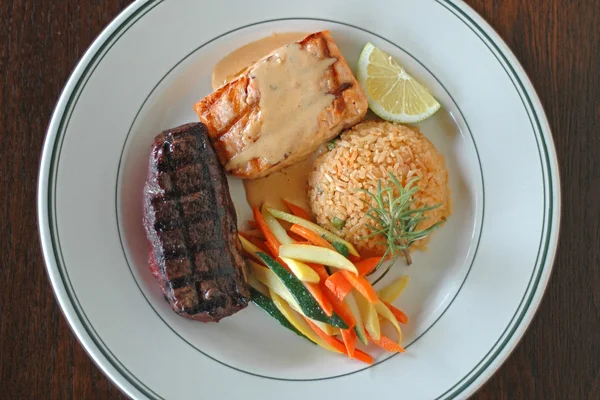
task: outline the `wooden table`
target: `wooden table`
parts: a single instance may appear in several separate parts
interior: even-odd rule
[[[530,76],[543,102],[552,128],[560,162],[563,193],[562,233],[554,272],[540,309],[525,337],[503,367],[474,397],[480,399],[600,399],[600,2],[596,0],[469,0],[469,4],[482,14],[508,43]],[[120,399],[125,397],[100,373],[73,336],[55,301],[46,275],[37,234],[35,197],[38,164],[45,131],[55,103],[71,71],[88,46],[100,32],[131,1],[123,0],[67,0],[61,1],[3,0],[0,5],[0,289],[0,399]]]

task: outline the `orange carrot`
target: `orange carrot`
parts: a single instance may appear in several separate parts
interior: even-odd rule
[[[342,273],[342,271],[338,271],[325,280],[325,284],[329,289],[338,299],[342,300],[353,290],[353,286],[345,277]]]
[[[295,224],[289,229],[294,233],[300,236],[309,241],[313,244],[317,246],[324,247],[336,251],[334,247],[326,240],[314,232],[299,225]]]
[[[307,245],[312,245],[312,243],[308,241],[295,241],[294,244]]]
[[[379,340],[375,340],[370,336],[368,332],[366,332],[368,339],[378,346],[389,352],[397,353],[400,352],[405,352],[405,349],[389,338],[382,334],[381,335]]]
[[[356,320],[353,314],[347,304],[337,298],[325,284],[329,276],[329,275],[323,265],[311,263],[306,263],[319,275],[320,279],[319,286],[323,293],[326,297],[331,303],[333,309],[348,326],[351,330],[356,324]]]
[[[324,266],[320,264],[310,263],[306,263],[307,265],[317,272],[320,278],[320,283],[324,283],[329,277],[329,273],[328,275],[327,271]]]
[[[294,233],[290,230],[288,230],[286,231],[289,237],[293,239],[293,240],[299,242],[303,242],[307,240],[298,235]],[[311,244],[313,243],[308,242]]]
[[[336,338],[327,334],[322,330],[308,318],[305,317],[306,321],[317,335],[333,348],[341,353],[346,354],[346,348],[344,344]]]
[[[264,246],[268,249],[267,254],[274,258],[277,258],[278,256],[278,249],[274,248],[270,242],[266,241],[264,242]]]
[[[354,356],[354,358],[367,364],[373,364],[374,360],[373,357],[366,353],[358,349],[355,349]]]
[[[399,322],[403,324],[407,324],[408,322],[408,317],[404,312],[385,301],[382,302],[389,308],[389,309]]]
[[[357,276],[352,273],[348,271],[343,270],[340,271],[352,286],[362,295],[368,299],[371,303],[375,304],[379,300],[376,292],[368,281],[364,277]]]
[[[306,263],[319,275],[320,279],[319,286],[326,297],[331,303],[333,309],[348,326],[351,330],[356,324],[356,319],[347,304],[340,300],[338,298],[326,285],[326,280],[330,277],[323,265],[311,263]]]
[[[303,282],[308,290],[327,316],[332,316],[333,312],[333,307],[331,301],[326,297],[318,284],[311,283],[307,282]]]
[[[258,229],[258,226],[255,220],[248,220],[247,222],[249,227],[252,229]]]
[[[311,218],[308,212],[301,207],[284,199],[282,199],[283,203],[287,206],[291,213],[299,217],[310,221],[312,219]]]
[[[347,354],[350,358],[354,358],[355,349],[357,337],[355,331],[352,329],[341,329],[341,334],[346,348],[346,352]]]
[[[354,328],[356,324],[356,320],[354,315],[349,307],[345,302],[340,300],[326,287],[324,287],[323,291],[332,304],[333,309],[348,326],[348,330]]]
[[[368,258],[361,260],[355,264],[356,267],[360,276],[365,276],[371,273],[379,263],[382,259],[382,257],[370,257],[372,258]]]
[[[347,354],[346,347],[340,340],[334,337],[328,335],[324,332],[308,318],[306,318],[307,323],[309,324],[315,333],[332,347],[336,350],[343,354]],[[354,349],[354,358],[360,361],[364,362],[368,364],[372,364],[374,360],[371,356],[364,352],[358,349]]]
[[[253,207],[253,212],[255,220],[260,230],[265,237],[270,248],[275,250],[275,256],[277,256],[279,251],[280,243],[274,235],[270,230],[264,218],[257,206]]]

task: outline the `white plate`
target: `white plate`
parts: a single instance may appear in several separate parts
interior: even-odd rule
[[[149,0],[136,2],[120,15],[93,44],[71,76],[57,106],[48,131],[40,171],[38,210],[43,248],[50,278],[59,302],[77,337],[100,367],[117,385],[134,398],[184,399],[211,396],[223,398],[300,399],[358,398],[366,395],[426,399],[466,398],[485,382],[507,357],[526,329],[540,301],[550,275],[557,242],[560,204],[557,164],[550,131],[539,100],[518,62],[491,28],[463,3],[451,1],[315,1],[287,2],[273,0],[214,2]],[[429,251],[416,254],[414,266],[395,268],[394,274],[409,273],[412,281],[397,303],[411,316],[404,337],[407,353],[393,357],[374,351],[378,362],[370,367],[321,350],[292,335],[252,305],[218,324],[204,324],[179,318],[169,308],[147,268],[145,239],[141,223],[141,193],[150,142],[160,130],[197,120],[191,105],[210,92],[210,71],[216,62],[233,49],[273,32],[329,29],[352,66],[367,40],[389,52],[432,90],[444,109],[419,126],[448,159],[455,210],[447,224],[433,236]],[[239,180],[229,180],[240,221],[250,215]]]

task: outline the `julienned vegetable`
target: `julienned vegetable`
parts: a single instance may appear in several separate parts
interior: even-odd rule
[[[287,257],[306,262],[316,263],[338,268],[346,270],[354,274],[358,274],[357,270],[354,264],[337,252],[326,248],[309,245],[290,244],[286,245],[282,245],[279,250],[282,257]]]
[[[294,215],[307,220],[310,220],[310,216],[308,212],[301,207],[285,199],[282,199],[282,201],[288,208],[292,213]]]
[[[302,315],[293,310],[282,298],[272,291],[271,295],[274,303],[278,309],[290,322],[294,327],[310,340],[324,348],[330,351],[336,351],[322,341],[319,336],[315,334]]]
[[[242,245],[242,248],[249,254],[254,257],[257,261],[262,262],[262,260],[258,257],[257,253],[258,253],[264,250],[260,249],[240,234],[238,237]]]
[[[364,345],[368,344],[366,333],[363,320],[361,316],[360,311],[356,302],[355,296],[351,293],[349,293],[344,300],[346,305],[348,306],[356,321],[355,330],[358,338]]]
[[[252,301],[258,306],[262,309],[268,314],[274,318],[283,326],[292,331],[298,335],[306,338],[306,336],[304,335],[292,325],[289,321],[277,308],[271,299],[253,288],[251,288]]]
[[[359,257],[360,255],[354,246],[350,243],[328,231],[322,228],[318,225],[312,222],[294,215],[286,213],[282,211],[271,208],[267,208],[270,213],[275,217],[279,219],[284,220],[291,223],[296,224],[303,226],[308,229],[309,229],[323,237],[332,243],[337,242],[344,245],[348,249],[349,253]]]
[[[376,339],[380,339],[380,328],[379,317],[376,311],[374,304],[368,301],[365,297],[358,293],[354,291],[355,297],[356,303],[357,303],[360,315],[364,323],[364,326],[367,332],[372,338]]]
[[[326,240],[316,233],[307,228],[297,224],[293,224],[290,231],[300,236],[304,239],[310,242],[314,245],[333,250],[336,248]]]
[[[408,323],[408,316],[389,303],[401,293],[408,279],[403,277],[377,292],[365,277],[380,265],[384,258],[380,257],[361,260],[359,253],[351,254],[351,244],[346,245],[341,239],[306,219],[277,210],[265,207],[260,211],[256,206],[253,210],[256,225],[260,230],[264,242],[257,237],[240,233],[240,240],[246,255],[258,261],[246,260],[249,269],[248,282],[256,298],[255,303],[289,329],[330,351],[345,354],[351,358],[370,364],[374,361],[370,355],[356,347],[357,338],[364,346],[372,342],[389,352],[403,352],[401,324]],[[389,322],[397,332],[398,340],[394,341],[382,334],[380,324]],[[285,202],[294,214],[309,215],[303,209]],[[293,224],[287,232],[277,219],[284,220]]]
[[[279,242],[282,245],[286,244],[290,244],[294,241],[288,236],[286,231],[277,220],[266,208],[267,207],[263,206],[262,211],[263,218],[267,225],[269,229],[273,234]]]
[[[346,329],[347,325],[336,315],[328,317],[311,294],[300,280],[273,259],[264,253],[260,252],[257,255],[268,267],[283,283],[287,288],[298,303],[304,315],[312,319],[330,324],[341,328]]]
[[[264,235],[266,239],[266,244],[270,247],[272,251],[277,252],[277,250],[281,244],[274,234],[273,234],[268,225],[264,217],[258,207],[253,207],[253,213],[257,224],[259,228]]]
[[[397,319],[387,306],[383,302],[379,301],[374,305],[378,315],[384,319],[389,321],[393,325],[397,332],[398,336],[398,340],[397,342],[399,346],[401,346],[402,338],[402,332]]]
[[[408,276],[404,275],[395,280],[391,283],[377,292],[378,297],[383,301],[391,303],[402,293],[406,286],[409,280]]]
[[[307,265],[299,261],[290,258],[280,257],[289,268],[294,275],[304,282],[319,283],[320,279],[318,274],[311,268]]]

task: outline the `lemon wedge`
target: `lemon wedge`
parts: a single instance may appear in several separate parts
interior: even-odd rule
[[[367,43],[361,53],[358,64],[358,80],[366,95],[371,110],[380,117],[388,121],[403,123],[417,123],[433,115],[440,107],[439,103],[422,84],[418,82],[411,76],[390,56],[370,43]]]

